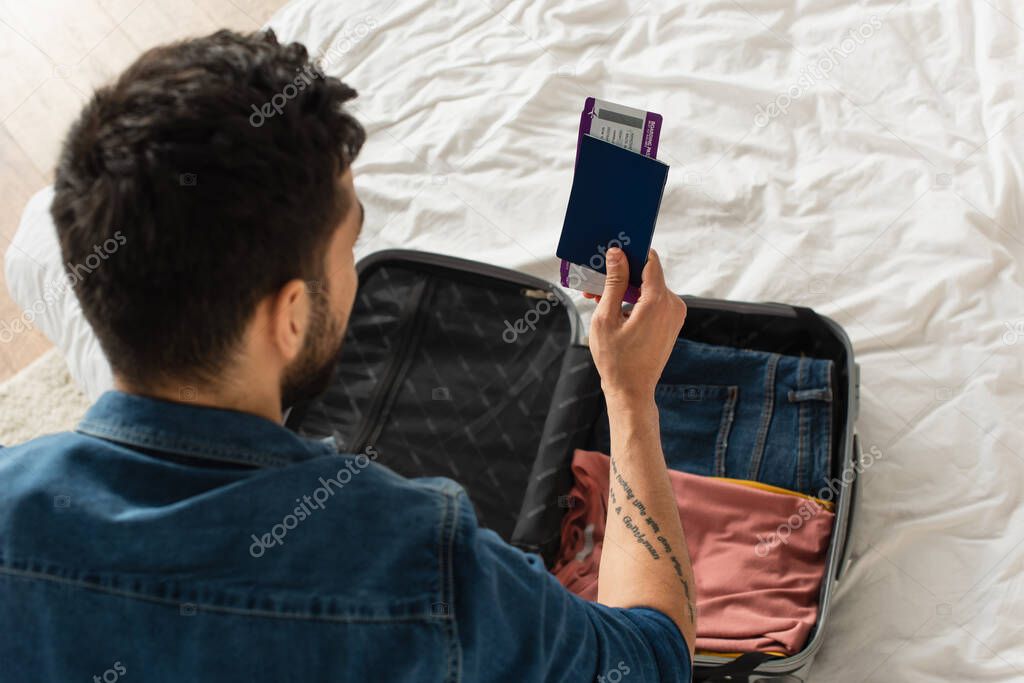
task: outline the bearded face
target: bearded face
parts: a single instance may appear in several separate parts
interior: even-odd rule
[[[336,317],[332,313],[328,293],[330,289],[325,287],[325,292],[311,295],[310,323],[300,353],[286,369],[281,384],[282,405],[286,408],[298,402],[313,398],[325,391],[330,383],[344,339],[345,321]]]

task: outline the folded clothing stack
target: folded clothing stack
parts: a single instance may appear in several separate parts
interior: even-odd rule
[[[753,482],[701,476],[670,470],[669,475],[693,563],[696,584],[698,621],[697,650],[725,653],[760,651],[791,656],[801,650],[817,620],[818,597],[834,515],[828,502]],[[561,550],[551,573],[571,592],[590,600],[596,599],[599,563],[607,513],[609,478],[609,456],[592,451],[576,450],[572,466],[575,479],[562,525]]]
[[[831,361],[698,343],[679,338],[656,389],[663,449],[669,468],[696,474],[757,481],[825,499],[831,498],[832,383],[833,365]],[[610,453],[607,413],[600,415],[589,444],[591,450]]]
[[[831,486],[832,361],[703,344],[681,339],[676,344],[656,390],[663,448],[695,571],[698,615],[697,649],[717,653],[764,652],[789,656],[802,650],[817,620],[819,595],[835,515],[831,502],[836,492]],[[599,562],[607,511],[610,448],[607,413],[601,414],[590,440],[590,450],[576,450],[572,465],[575,482],[562,524],[560,553],[551,572],[571,591],[587,599],[596,599]]]

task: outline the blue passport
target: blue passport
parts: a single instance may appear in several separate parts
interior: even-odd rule
[[[556,254],[567,261],[606,274],[604,254],[609,247],[621,247],[626,254],[630,270],[630,284],[639,286],[653,235],[667,178],[668,166],[659,161],[589,135],[584,135],[581,140],[569,201]]]

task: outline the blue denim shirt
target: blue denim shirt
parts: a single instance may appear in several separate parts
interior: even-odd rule
[[[689,654],[676,626],[662,613],[648,609],[615,609],[581,600],[560,587],[537,556],[523,553],[478,526],[470,503],[460,486],[446,479],[406,479],[373,462],[376,453],[340,455],[331,444],[303,439],[277,424],[257,416],[109,392],[93,406],[75,432],[46,436],[0,452],[0,677],[9,682],[74,681],[327,681],[689,681]]]

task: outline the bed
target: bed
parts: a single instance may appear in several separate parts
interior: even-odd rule
[[[1024,155],[1024,5],[1004,0],[869,3],[697,0],[683,3],[600,0],[511,2],[456,0],[392,2],[295,0],[269,22],[282,40],[299,40],[361,93],[353,108],[370,133],[356,167],[356,184],[368,216],[358,256],[394,246],[475,258],[556,281],[559,265],[553,255],[569,190],[579,113],[586,95],[660,112],[665,120],[658,156],[672,166],[654,241],[675,291],[709,297],[808,304],[846,327],[862,368],[859,432],[873,463],[864,471],[853,526],[852,564],[839,586],[826,642],[812,670],[813,681],[1008,681],[1024,679],[1024,320],[1022,197]],[[91,398],[110,386],[110,371],[73,298],[57,291],[49,305],[36,305],[59,278],[61,266],[45,190],[31,201],[4,262],[12,295],[63,352],[75,380]],[[593,307],[576,295],[585,317]]]

